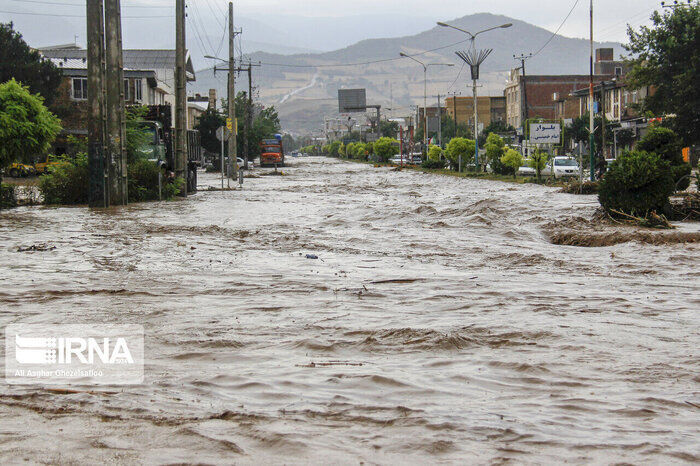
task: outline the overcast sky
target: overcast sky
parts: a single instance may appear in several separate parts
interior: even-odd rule
[[[239,0],[234,2],[235,8],[243,14],[292,14],[308,16],[341,16],[373,13],[399,13],[407,15],[440,18],[447,20],[475,13],[486,12],[505,15],[526,21],[553,31],[557,28],[576,2],[572,0],[311,0]],[[626,22],[635,26],[647,21],[650,13],[655,9],[660,7],[660,0],[594,0],[594,17],[595,29],[598,33],[597,40],[612,40],[621,41],[626,38]],[[589,0],[580,0],[560,33],[572,37],[588,37],[589,23]],[[227,4],[226,0],[210,0],[222,4]],[[156,4],[163,0],[151,0]],[[201,3],[207,0],[196,0]]]
[[[574,10],[559,33],[571,37],[588,37],[588,16],[589,0],[509,0],[234,0],[236,13],[262,21],[267,16],[276,14],[277,18],[286,14],[302,16],[325,17],[376,14],[386,15],[397,14],[445,21],[471,14],[485,12],[505,15],[543,27],[552,31],[556,30],[574,5]],[[660,7],[660,0],[594,0],[595,40],[600,41],[626,41],[626,23],[636,26],[648,23],[649,14]],[[19,17],[8,13],[27,11],[55,14],[76,13],[76,9],[85,4],[84,0],[0,0],[0,20],[15,19]],[[175,0],[121,0],[125,16],[132,14],[147,15],[172,14]],[[195,3],[204,12],[223,11],[227,9],[228,0],[187,0]],[[165,8],[141,8],[145,5],[167,6]],[[32,16],[22,16],[26,20]]]

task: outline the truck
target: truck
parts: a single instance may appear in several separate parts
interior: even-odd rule
[[[285,160],[282,142],[282,135],[276,134],[273,138],[268,138],[261,141],[260,167],[283,167],[285,164]]]
[[[147,150],[151,155],[147,157],[170,171],[174,171],[174,129],[170,125],[172,118],[172,109],[170,105],[152,105],[147,107],[147,112],[142,121],[138,122],[152,137],[148,140],[151,147]],[[188,130],[186,139],[188,159],[186,167],[187,193],[196,193],[197,185],[197,168],[201,166],[202,159],[201,136],[197,130]]]

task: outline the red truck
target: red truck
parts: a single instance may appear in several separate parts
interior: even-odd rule
[[[261,143],[261,148],[260,163],[261,167],[284,167],[284,154],[281,135],[275,135],[275,139],[263,139]]]

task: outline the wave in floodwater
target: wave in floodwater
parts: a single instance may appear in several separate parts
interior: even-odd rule
[[[128,463],[350,463],[502,462],[533,463],[697,463],[700,459],[700,362],[700,282],[694,279],[699,263],[698,224],[686,224],[674,234],[687,237],[683,242],[659,239],[655,232],[633,232],[595,221],[596,197],[562,194],[548,188],[385,169],[321,158],[294,159],[281,176],[246,179],[242,191],[206,191],[181,201],[141,204],[111,210],[35,207],[0,212],[2,275],[0,322],[141,324],[146,332],[145,384],[132,387],[70,387],[64,390],[4,385],[0,387],[1,461],[100,462]],[[202,188],[219,185],[215,175],[201,174]],[[47,445],[60,442],[63,449],[47,451]]]

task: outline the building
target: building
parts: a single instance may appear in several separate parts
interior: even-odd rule
[[[477,96],[477,104],[478,120],[480,131],[494,122],[506,121],[506,98],[503,96]],[[466,124],[468,127],[473,128],[474,122],[474,97],[455,97],[446,98],[446,104],[447,114],[458,124]]]
[[[126,105],[170,105],[174,107],[175,101],[175,50],[138,50],[123,50],[124,66],[124,97]],[[62,120],[65,132],[69,134],[87,134],[87,51],[74,45],[39,48],[42,54],[62,70],[64,79],[58,91],[59,95],[52,108]],[[193,65],[188,52],[186,70],[188,81],[195,81],[195,76]]]
[[[209,109],[219,110],[216,95],[216,89],[210,89],[208,96],[203,96],[200,94],[196,94],[187,98],[187,129],[193,129],[197,125],[201,116]]]
[[[506,103],[507,123],[516,128],[522,127],[524,120],[530,118],[559,119],[571,119],[579,116],[579,109],[576,100],[570,98],[572,93],[589,88],[590,80],[590,75],[532,75],[522,76],[519,69],[513,69],[506,84],[505,93]],[[613,49],[609,48],[596,49],[596,57],[594,65],[594,82],[606,81],[625,74],[625,65],[621,62],[613,60]]]

